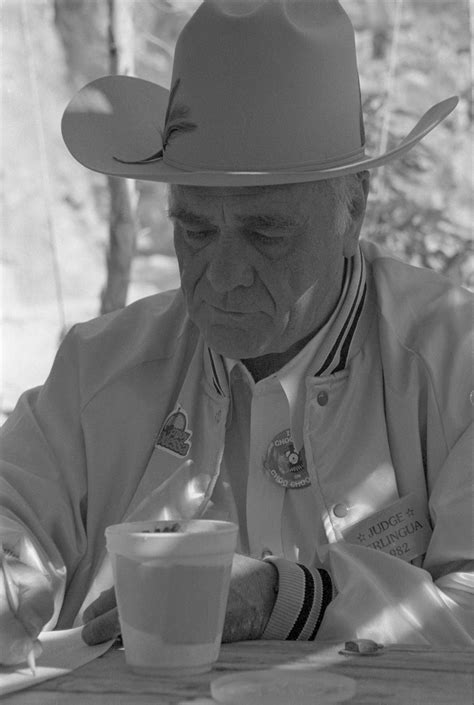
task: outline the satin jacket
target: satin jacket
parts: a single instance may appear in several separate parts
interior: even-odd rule
[[[472,295],[433,272],[412,267],[385,255],[376,245],[364,241],[362,248],[367,266],[367,293],[343,370],[308,378],[304,422],[304,445],[319,527],[314,541],[320,561],[330,573],[338,593],[325,612],[318,639],[366,637],[386,642],[472,645],[474,574],[473,554],[471,340]],[[212,354],[188,316],[180,291],[150,296],[119,311],[76,326],[63,341],[46,384],[25,393],[1,431],[1,539],[24,559],[48,570],[56,587],[56,613],[48,628],[66,628],[78,622],[84,606],[112,583],[105,557],[104,529],[136,514],[137,506],[189,456],[198,468],[210,468],[215,516],[235,518],[235,509],[221,465],[229,406],[229,391],[224,363]],[[408,495],[414,495],[428,514],[431,534],[424,556],[411,561],[344,538],[348,528]],[[173,440],[172,418],[181,411],[185,418]],[[322,406],[316,401],[323,390],[329,402]],[[333,508],[342,504],[348,509],[342,517]]]

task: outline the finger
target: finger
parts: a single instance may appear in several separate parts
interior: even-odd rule
[[[113,587],[108,590],[102,592],[96,600],[89,605],[83,614],[83,622],[86,623],[113,609],[116,605],[115,589]]]
[[[81,634],[83,641],[90,646],[108,641],[117,638],[121,632],[119,621],[117,607],[90,621],[83,627]]]

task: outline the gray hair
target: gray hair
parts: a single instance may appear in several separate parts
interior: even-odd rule
[[[366,172],[362,171],[356,173],[320,181],[313,182],[317,188],[322,188],[331,194],[333,199],[336,216],[336,226],[339,232],[343,232],[347,229],[352,219],[352,211],[355,202],[360,198],[362,189],[362,177]]]

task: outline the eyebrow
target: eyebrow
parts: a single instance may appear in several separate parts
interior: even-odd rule
[[[298,221],[291,217],[280,214],[256,214],[237,217],[238,222],[245,227],[256,230],[265,229],[278,229],[293,228],[301,225]],[[185,208],[180,206],[175,206],[168,209],[168,215],[170,219],[175,219],[192,226],[208,226],[213,225],[209,219]]]
[[[168,217],[173,220],[178,220],[189,225],[200,226],[207,226],[212,225],[208,218],[188,210],[180,206],[171,206],[168,211]]]
[[[259,214],[244,216],[238,218],[239,222],[246,227],[257,230],[264,229],[281,229],[297,227],[300,223],[298,221],[291,217],[280,214],[270,214]]]

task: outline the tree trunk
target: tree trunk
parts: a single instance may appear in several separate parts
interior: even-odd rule
[[[388,50],[390,39],[390,17],[385,0],[369,0],[366,6],[368,11],[369,25],[372,31],[372,59],[384,59]]]
[[[108,182],[110,197],[109,247],[107,257],[107,281],[101,295],[101,313],[106,313],[125,306],[130,278],[131,267],[135,249],[137,227],[136,222],[136,197],[135,182],[128,179],[109,177]],[[114,74],[132,74],[134,65],[133,48],[133,21],[132,14],[133,4],[128,0],[107,0],[109,27],[109,48],[110,72]]]

